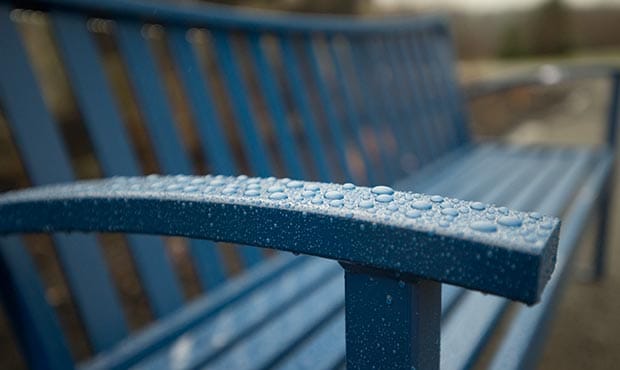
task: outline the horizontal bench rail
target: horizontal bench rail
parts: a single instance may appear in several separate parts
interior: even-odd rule
[[[207,25],[214,27],[252,31],[283,33],[345,33],[358,34],[408,32],[423,29],[431,25],[442,31],[447,30],[447,24],[442,17],[436,15],[418,16],[415,22],[411,22],[411,17],[376,17],[309,15],[296,15],[292,13],[254,9],[241,9],[223,5],[185,2],[182,6],[161,1],[131,0],[109,0],[102,2],[94,2],[86,0],[27,0],[19,4],[50,9],[59,9],[78,12],[96,16],[124,19],[129,18],[148,22],[170,24],[186,27],[201,27]]]
[[[371,188],[297,181],[240,177],[169,177],[151,176],[146,178],[120,178],[46,187],[7,193],[0,199],[0,233],[74,231],[128,232],[173,235],[240,243],[329,258],[375,270],[413,282],[420,278],[430,279],[499,295],[530,304],[536,303],[553,270],[560,223],[557,218],[511,211],[505,208],[435,196],[398,192],[383,186]]]

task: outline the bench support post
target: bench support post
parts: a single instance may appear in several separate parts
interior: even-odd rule
[[[352,266],[345,265],[346,344],[346,355],[347,369],[398,369],[439,370],[441,298],[441,284],[433,281],[421,280],[413,284],[359,270]]]
[[[609,210],[612,199],[612,194],[614,187],[615,170],[613,167],[599,198],[599,217],[594,259],[594,271],[593,276],[594,280],[600,280],[603,276],[605,272],[605,262],[608,239],[608,221],[611,215]],[[620,73],[617,72],[612,75],[611,82],[611,89],[608,113],[607,136],[607,142],[616,155],[617,135],[617,129],[620,113]]]
[[[609,210],[612,199],[614,169],[612,171],[603,189],[598,202],[598,213],[599,211],[598,225],[595,248],[594,263],[594,267],[593,280],[600,280],[605,275],[605,263],[608,238],[608,222],[611,215]]]

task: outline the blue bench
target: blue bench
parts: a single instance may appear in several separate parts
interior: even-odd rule
[[[603,274],[605,233],[613,165],[620,84],[620,73],[614,68],[565,68],[534,75],[478,85],[467,91],[470,96],[480,96],[519,86],[558,83],[577,77],[609,77],[612,84],[607,139],[599,146],[520,146],[499,141],[475,142],[468,128],[463,95],[454,76],[450,36],[445,21],[437,17],[367,20],[244,11],[217,6],[155,4],[138,0],[30,0],[26,9],[45,15],[101,171],[108,179],[75,182],[75,171],[64,140],[45,100],[15,19],[26,10],[0,3],[0,105],[33,187],[0,195],[0,294],[27,365],[39,369],[187,368],[228,369],[319,369],[348,368],[457,369],[474,367],[492,338],[496,347],[487,366],[493,369],[530,368],[535,363],[549,318],[590,215],[600,201],[601,219],[595,264],[597,277]],[[76,362],[53,309],[46,300],[44,285],[18,233],[50,233],[93,355],[89,360]],[[161,175],[142,176],[141,166],[101,59],[101,51],[87,25],[93,17],[109,25]],[[143,329],[131,332],[94,232],[123,232],[155,321]],[[193,177],[194,166],[179,130],[159,62],[143,29],[148,25],[159,24],[178,80],[207,166],[214,175]],[[190,255],[205,295],[187,303],[162,238],[153,235],[188,236]],[[242,275],[231,277],[215,242],[230,242],[244,268]],[[194,36],[209,37],[209,53],[222,81],[218,90]],[[232,120],[224,120],[217,98],[228,101]],[[276,250],[269,258],[258,247]]]

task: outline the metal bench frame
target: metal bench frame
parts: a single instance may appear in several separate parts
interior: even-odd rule
[[[454,219],[428,196],[394,191],[389,188],[369,188],[330,184],[335,177],[325,155],[315,156],[316,182],[288,187],[292,180],[269,179],[274,167],[257,130],[247,89],[231,44],[234,31],[246,35],[259,82],[263,89],[288,176],[301,179],[309,176],[290,131],[273,72],[259,43],[261,34],[276,36],[293,100],[299,111],[310,149],[318,153],[324,147],[305,88],[295,44],[305,50],[329,126],[335,141],[344,144],[329,89],[320,72],[313,37],[317,34],[325,38],[336,75],[344,76],[352,70],[369,75],[359,81],[377,97],[362,88],[361,95],[370,106],[367,113],[358,111],[350,78],[342,78],[343,107],[367,171],[362,175],[353,172],[343,147],[334,148],[345,179],[371,185],[406,175],[384,148],[378,148],[383,166],[374,166],[360,133],[362,114],[384,118],[394,131],[400,158],[414,155],[427,174],[459,156],[457,151],[471,142],[460,93],[450,67],[449,29],[441,17],[359,20],[348,17],[299,16],[257,11],[233,11],[228,7],[155,4],[134,0],[107,0],[94,4],[85,0],[35,0],[26,5],[48,13],[80,108],[105,175],[138,176],[140,172],[111,95],[96,48],[84,27],[89,16],[115,20],[115,35],[153,142],[162,145],[156,152],[163,173],[192,173],[191,165],[170,122],[174,122],[153,58],[140,32],[144,23],[164,23],[174,62],[188,67],[178,71],[202,139],[204,154],[219,175],[237,174],[214,106],[195,52],[186,38],[191,27],[208,27],[218,61],[253,174],[264,179],[241,177],[137,177],[44,186],[74,180],[64,149],[42,97],[15,25],[10,20],[11,5],[0,3],[0,100],[35,188],[0,195],[0,292],[30,367],[55,369],[76,367],[53,312],[47,304],[35,270],[16,233],[59,232],[126,232],[142,280],[156,318],[166,323],[133,342],[125,325],[103,327],[112,321],[124,322],[118,309],[100,306],[98,300],[115,302],[114,292],[103,289],[94,295],[89,281],[80,282],[80,261],[98,259],[96,242],[89,236],[55,234],[54,239],[68,277],[95,352],[102,353],[121,347],[125,349],[91,361],[92,368],[128,367],[146,356],[152,349],[165,345],[199,320],[195,313],[174,314],[184,303],[170,276],[161,239],[137,234],[192,236],[191,248],[203,285],[225,287],[226,277],[211,241],[226,241],[337,260],[345,270],[346,364],[349,369],[386,368],[439,369],[440,353],[441,283],[448,283],[531,304],[543,299],[541,305],[519,311],[513,324],[535,333],[542,332],[589,215],[598,200],[601,214],[595,261],[595,276],[603,276],[620,92],[620,70],[610,67],[542,69],[540,73],[470,86],[465,92],[470,99],[523,86],[557,84],[577,78],[609,77],[612,83],[607,139],[595,167],[578,190],[569,186],[546,201],[556,213],[575,195],[564,221],[554,279],[543,293],[554,267],[559,228],[558,219],[483,205],[484,212],[477,214],[478,205],[452,199],[446,201],[463,208]],[[511,331],[507,342],[518,346],[500,346],[491,368],[525,368],[534,361],[540,344]],[[390,88],[372,73],[382,58],[407,81],[393,80],[400,105],[388,106]],[[402,201],[399,211],[390,210],[382,220],[366,213],[360,205],[367,195],[381,212],[388,209],[378,197],[384,195]],[[329,201],[349,202],[356,210],[307,203],[299,191],[308,187]],[[515,235],[510,219],[528,223],[539,231],[535,244],[525,243]],[[249,181],[260,186],[260,196],[222,192],[223,184],[244,188]],[[239,249],[244,265],[262,267],[259,248]],[[252,288],[252,281],[244,288],[222,289],[222,308]],[[425,122],[428,118],[445,126],[422,124],[417,135],[397,124],[405,118]],[[420,222],[403,210],[416,207],[417,202],[428,202],[429,217]],[[341,36],[352,46],[349,66],[334,47]],[[483,222],[488,210],[503,214],[493,226]],[[454,354],[449,367],[471,365]],[[193,183],[216,188],[197,195]],[[410,45],[408,36],[420,32],[420,44]],[[417,91],[406,82],[423,84],[428,91]],[[497,301],[496,312],[504,311],[508,301]],[[427,66],[417,75],[408,65]],[[434,99],[441,100],[442,106],[425,106]],[[152,183],[164,183],[168,188],[154,188]],[[52,167],[47,158],[61,158]],[[33,131],[45,140],[32,139]],[[93,263],[93,270],[105,268]]]

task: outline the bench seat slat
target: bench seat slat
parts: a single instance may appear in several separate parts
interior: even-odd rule
[[[577,246],[581,238],[583,229],[588,221],[592,206],[601,191],[614,163],[612,151],[610,151],[602,154],[601,158],[575,199],[568,214],[569,218],[565,220],[563,237],[560,243],[556,270],[540,304],[529,309],[519,308],[514,320],[510,325],[508,331],[499,348],[493,358],[489,368],[494,370],[499,369],[517,369],[526,368],[533,364],[540,352],[534,348],[540,348],[547,326],[546,322],[555,305],[556,299],[563,286]]]
[[[343,314],[344,302],[342,298],[344,294],[344,286],[342,276],[337,276],[332,279],[319,290],[310,294],[297,302],[292,308],[279,316],[277,320],[270,322],[253,336],[247,337],[232,350],[202,368],[207,369],[268,369],[280,358],[284,356],[289,348],[297,345],[316,330],[321,329],[322,325],[338,314]]]
[[[447,330],[442,338],[442,342],[446,344],[446,350],[449,354],[448,358],[441,365],[447,369],[468,369],[474,364],[482,347],[486,342],[495,328],[495,324],[511,303],[504,299],[497,299],[487,296],[475,295],[475,298],[470,298],[477,303],[472,303],[473,307],[459,307],[453,317],[467,323],[467,330],[463,331],[460,323],[453,324],[449,322],[445,325],[452,325],[455,330]],[[530,198],[518,197],[507,205],[519,208],[531,198],[536,198],[537,194],[558,192],[567,195],[563,188],[569,186],[579,186],[581,177],[587,169],[587,166],[593,158],[595,154],[582,151],[575,153],[575,161],[566,163],[562,166],[564,173],[557,186],[551,186],[543,180],[558,177],[553,171],[546,171],[541,169],[538,176],[529,181],[530,177],[525,176],[528,189],[521,189],[520,194],[526,193],[530,194]],[[553,208],[547,209],[537,208],[542,212],[560,212],[562,207],[566,205],[569,200],[568,197],[555,199],[560,203],[554,204]],[[547,164],[551,169],[555,166]],[[489,314],[480,315],[484,311]],[[474,295],[472,291],[469,295]]]
[[[325,284],[338,274],[341,274],[341,269],[336,263],[314,259],[310,259],[305,263],[301,264],[270,284],[266,285],[261,289],[245,296],[233,305],[229,306],[215,317],[196,326],[176,340],[174,344],[167,348],[159,354],[155,354],[134,369],[143,369],[196,368],[220,355],[237,342],[251,336],[267,322],[277,320],[279,316],[304,297]]]
[[[150,356],[159,349],[170,346],[179,336],[237,303],[241,299],[262,289],[268,289],[272,284],[276,284],[284,276],[307,262],[310,257],[294,257],[290,254],[279,254],[278,256],[267,260],[256,268],[249,270],[244,274],[229,280],[225,287],[215,289],[207,296],[203,296],[189,303],[177,313],[149,327],[133,336],[111,351],[103,353],[80,365],[81,369],[124,369],[136,364],[146,357]]]

